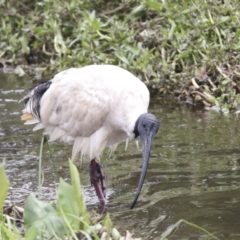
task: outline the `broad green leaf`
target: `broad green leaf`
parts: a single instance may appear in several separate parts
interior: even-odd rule
[[[102,225],[106,227],[107,231],[107,239],[109,239],[111,231],[112,231],[112,227],[113,225],[109,215],[109,213],[107,213],[102,222]]]
[[[81,190],[81,185],[79,173],[75,165],[70,161],[69,160],[69,164],[71,179],[72,185],[75,198],[77,201],[78,207],[80,214],[80,216],[82,216],[84,221],[86,224],[90,224],[90,220],[86,207],[84,200],[82,191]]]
[[[35,239],[37,237],[35,236],[40,236],[39,232],[38,234],[38,229],[36,227],[32,227],[28,229],[26,236],[27,236],[27,240]]]
[[[3,205],[6,197],[7,195],[7,191],[9,187],[9,181],[5,173],[4,168],[3,166],[0,166],[0,181],[1,185],[0,196],[0,213],[2,213],[3,209]]]
[[[60,179],[60,183],[58,188],[57,201],[57,211],[60,213],[64,214],[68,222],[72,228],[77,230],[79,229],[80,219],[80,213],[77,200],[75,195],[73,187],[67,183],[62,180],[64,179]]]
[[[52,207],[50,203],[48,203],[41,201],[37,200],[35,196],[32,193],[27,199],[25,203],[24,212],[24,221],[26,229],[26,240],[37,239],[38,236],[41,239],[47,238],[45,239],[56,239],[54,238],[57,234],[58,237],[62,237],[66,232],[66,227],[65,229],[64,223],[61,217],[57,214],[56,210]]]

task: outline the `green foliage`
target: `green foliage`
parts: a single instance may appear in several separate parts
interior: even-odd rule
[[[8,222],[8,224],[4,224],[5,218],[4,220],[0,222],[0,229],[1,227],[0,232],[1,230],[0,235],[0,239],[9,240],[16,240],[21,239],[21,236],[17,229],[13,225],[8,218],[8,220],[6,216],[6,221],[9,221]]]
[[[3,211],[3,207],[4,201],[7,195],[7,191],[9,186],[9,181],[4,171],[4,167],[2,166],[0,166],[0,181],[1,185],[0,198],[0,215]]]
[[[9,187],[9,181],[5,173],[4,168],[3,166],[0,166],[0,181],[1,185],[0,198],[0,239],[4,239],[13,240],[20,239],[20,234],[16,227],[16,226],[11,223],[10,217],[3,214],[3,208],[5,199],[7,195],[7,191]]]
[[[114,229],[108,213],[102,220],[102,224],[98,223],[91,225],[90,218],[85,205],[81,188],[79,174],[74,164],[69,160],[69,164],[72,186],[61,179],[57,192],[57,196],[56,209],[51,203],[38,200],[33,194],[30,194],[25,203],[24,210],[24,217],[23,215],[25,230],[22,234],[15,225],[16,219],[5,214],[0,214],[0,239],[6,239],[10,240],[23,239],[29,240],[36,239],[86,239],[90,240],[109,239],[117,240],[121,238],[126,239],[130,235],[128,231],[126,238],[122,237],[119,233],[115,227]],[[1,193],[0,197],[1,209],[3,208],[3,204],[6,197],[9,182],[5,174],[3,167],[0,167]]]
[[[85,224],[88,225],[90,224],[90,220],[84,201],[83,194],[80,188],[81,185],[80,180],[79,174],[77,169],[75,165],[69,160],[70,174],[71,175],[72,187],[74,198],[76,200],[76,204],[79,211],[79,215],[82,216],[83,219]],[[85,229],[85,228],[84,224],[82,227],[80,224],[80,228]]]
[[[72,186],[60,179],[60,183],[57,192],[57,197],[56,210],[52,207],[51,203],[48,203],[38,200],[32,195],[29,196],[25,204],[25,208],[24,220],[26,228],[26,235],[27,239],[36,239],[38,235],[38,237],[50,239],[50,238],[57,239],[62,239],[65,235],[70,236],[77,239],[76,234],[79,231],[90,239],[91,239],[90,234],[97,235],[93,228],[90,230],[90,220],[86,208],[82,194],[80,188],[81,188],[78,171],[74,165],[69,161],[70,172],[71,174]]]
[[[57,214],[56,210],[52,207],[50,203],[48,203],[41,201],[37,200],[35,196],[32,193],[28,198],[25,204],[24,210],[24,221],[26,229],[26,238],[29,239],[37,239],[40,235],[41,239],[47,238],[45,239],[50,239],[55,237],[58,236],[60,237],[65,235],[66,233],[66,229],[64,225],[64,222],[61,216]]]
[[[1,18],[0,27],[1,42],[0,47],[0,61],[4,67],[8,64],[15,65],[25,62],[38,64],[46,70],[58,71],[70,67],[77,67],[89,64],[104,63],[119,65],[129,70],[143,80],[158,88],[161,95],[170,94],[184,101],[195,103],[201,102],[207,106],[216,106],[228,112],[232,109],[238,108],[240,104],[239,99],[240,88],[238,82],[240,74],[239,66],[240,32],[238,27],[240,20],[239,1],[203,0],[191,0],[180,1],[168,0],[164,1],[150,0],[109,1],[105,0],[92,1],[60,0],[52,1],[48,0],[34,1],[25,0],[21,1],[11,0],[13,1],[0,1],[1,6],[0,11]],[[200,88],[196,89],[190,80],[194,77]],[[221,71],[227,67],[227,71],[223,75]],[[204,75],[199,73],[204,67]],[[209,98],[204,92],[213,96]],[[209,78],[213,84],[209,83]]]
[[[81,189],[79,174],[74,164],[69,160],[69,164],[72,186],[61,179],[57,192],[57,198],[56,209],[49,203],[38,200],[33,194],[30,194],[25,203],[24,212],[25,236],[21,236],[20,232],[15,225],[12,219],[7,215],[1,213],[0,218],[0,239],[16,240],[27,239],[25,240],[40,239],[86,239],[90,240],[109,239],[117,240],[122,239],[133,239],[127,230],[126,237],[121,236],[117,229],[113,227],[113,224],[108,213],[106,215],[102,221],[102,224],[98,223],[94,225],[90,226],[90,220],[84,201]],[[179,220],[178,222],[168,227],[166,231],[161,234],[161,239],[167,239],[171,233],[183,223],[204,232],[209,238],[218,240],[218,238],[203,228],[185,220]],[[9,184],[9,182],[2,166],[0,168],[1,191],[0,200],[0,208],[3,209],[3,204],[6,197]]]
[[[103,226],[105,226],[107,230],[106,235],[107,235],[107,239],[109,239],[112,228],[112,224],[113,225],[111,220],[109,214],[107,213],[103,221]]]

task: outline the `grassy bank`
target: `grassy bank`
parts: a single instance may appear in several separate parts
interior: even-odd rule
[[[94,1],[60,0],[52,1],[48,0],[34,1],[25,0],[21,1],[12,0],[8,1],[2,0],[0,10],[1,20],[0,31],[1,39],[0,50],[1,66],[6,69],[10,66],[20,66],[25,70],[37,75],[48,72],[55,72],[70,67],[77,67],[93,63],[106,63],[119,65],[131,71],[148,84],[158,89],[160,95],[170,95],[191,104],[202,104],[216,109],[225,113],[239,108],[240,100],[240,86],[239,82],[240,70],[239,58],[240,40],[240,31],[238,27],[240,20],[240,3],[236,0],[231,1],[227,0],[194,0],[176,1],[170,0],[162,1],[132,0],[112,1],[102,0]]]

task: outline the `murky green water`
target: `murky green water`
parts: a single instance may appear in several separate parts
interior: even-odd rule
[[[145,184],[136,207],[133,211],[129,209],[139,179],[141,162],[141,152],[136,147],[134,142],[129,145],[128,150],[124,151],[125,144],[121,145],[109,160],[107,153],[101,158],[107,180],[109,205],[108,210],[114,222],[122,232],[127,229],[143,239],[159,239],[163,231],[172,227],[178,220],[183,219],[200,225],[221,239],[240,239],[240,144],[239,121],[234,117],[224,117],[217,114],[194,109],[184,106],[172,104],[167,100],[154,99],[151,105],[151,112],[157,115],[162,125],[155,141]],[[18,102],[32,85],[32,81],[26,78],[21,79],[8,75],[0,75],[0,158],[6,160],[6,170],[11,182],[11,187],[8,201],[23,202],[29,193],[37,191],[38,173],[38,163],[39,147],[41,139],[41,133],[33,133],[30,126],[24,126],[20,120],[21,111],[23,107]],[[57,165],[57,173],[50,161],[49,153],[45,149],[43,166],[44,172],[44,182],[43,195],[45,200],[51,200],[55,198],[56,183],[59,176],[69,181],[67,158],[71,155],[71,147],[66,145],[54,144],[52,148]],[[89,180],[87,163],[78,164],[86,200],[89,209],[96,208],[98,201]],[[208,239],[203,233],[196,229],[182,224],[178,229],[174,231],[168,239]]]

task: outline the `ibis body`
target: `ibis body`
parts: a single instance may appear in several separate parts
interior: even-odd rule
[[[139,184],[138,191],[133,207],[138,197],[143,183],[147,168],[152,141],[158,129],[158,122],[154,115],[148,113],[149,97],[149,92],[145,84],[131,73],[117,66],[109,65],[91,65],[80,68],[71,68],[55,75],[53,79],[36,87],[23,99],[25,103],[22,119],[26,121],[25,124],[36,124],[33,130],[44,129],[44,134],[49,135],[50,142],[57,140],[73,144],[72,155],[73,160],[80,154],[90,159],[99,159],[104,149],[108,147],[114,150],[118,143],[134,139],[139,136],[143,142],[143,168]]]

